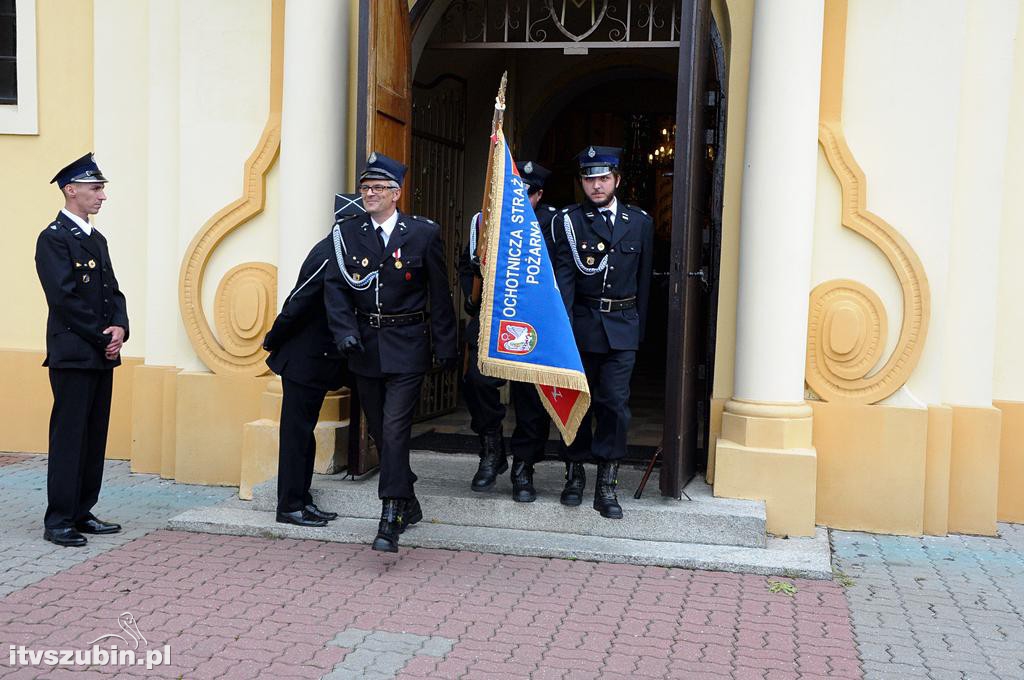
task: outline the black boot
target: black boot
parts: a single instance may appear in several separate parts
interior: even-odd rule
[[[405,500],[404,511],[402,517],[403,519],[400,532],[403,533],[408,526],[415,524],[422,520],[423,516],[422,510],[418,500],[415,496],[411,499]]]
[[[511,475],[511,480],[513,489],[512,493],[512,497],[514,501],[522,503],[532,502],[536,500],[536,494],[533,482],[533,466],[528,464],[523,461],[513,459]]]
[[[604,518],[621,519],[624,515],[617,499],[616,493],[618,462],[600,463],[598,469],[593,508],[599,511]]]
[[[565,476],[566,482],[560,498],[561,504],[569,506],[579,506],[582,502],[582,494],[586,485],[586,477],[584,467],[582,463],[566,463],[566,472]]]
[[[403,512],[404,501],[400,499],[384,499],[382,503],[382,512],[377,534],[371,548],[376,551],[393,552],[398,552],[398,543],[403,524]]]
[[[486,433],[481,436],[481,450],[479,467],[471,483],[471,489],[476,492],[484,492],[492,489],[498,475],[505,472],[508,468],[502,433],[500,429],[494,433]]]

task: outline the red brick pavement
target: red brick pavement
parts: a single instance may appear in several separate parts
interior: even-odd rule
[[[10,667],[7,645],[25,645],[31,649],[83,648],[97,636],[115,631],[118,614],[132,612],[151,648],[170,645],[173,664],[152,669],[98,668],[72,677],[317,678],[331,671],[349,650],[326,645],[339,632],[349,628],[448,637],[456,642],[446,658],[416,656],[402,669],[399,678],[724,678],[774,680],[862,677],[845,597],[838,584],[787,579],[798,588],[794,596],[768,592],[768,579],[758,576],[424,549],[405,549],[397,556],[375,554],[368,546],[157,531],[0,599],[0,678],[63,677],[68,671]]]

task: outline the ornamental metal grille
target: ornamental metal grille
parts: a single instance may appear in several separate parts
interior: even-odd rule
[[[571,51],[583,51],[593,48],[650,48],[679,47],[679,0],[453,0],[434,31],[429,47],[441,49],[506,48],[553,48]]]

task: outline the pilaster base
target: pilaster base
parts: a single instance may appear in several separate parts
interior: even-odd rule
[[[949,518],[948,528],[949,532],[984,535],[996,535],[997,508],[999,487],[999,477],[1001,421],[1001,411],[995,408],[952,406],[952,442],[950,464]]]
[[[245,424],[243,433],[241,478],[239,486],[239,499],[252,500],[254,487],[278,475],[280,423],[271,420],[261,419]],[[314,430],[316,449],[314,472],[318,474],[334,474],[344,469],[347,463],[348,425],[347,421],[319,421]]]
[[[998,401],[993,403],[1001,412],[1001,429],[998,502],[997,517],[999,521],[1019,523],[1024,523],[1024,402]]]

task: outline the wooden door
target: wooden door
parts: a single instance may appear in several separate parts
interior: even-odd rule
[[[708,210],[705,202],[707,179],[705,166],[706,152],[705,123],[706,96],[704,84],[710,14],[708,0],[683,0],[681,4],[680,43],[677,94],[677,129],[673,183],[672,249],[670,276],[667,352],[666,406],[663,443],[663,461],[659,481],[662,495],[680,499],[684,487],[695,474],[698,462],[698,429],[697,405],[700,401],[698,374],[709,318],[701,314],[702,300],[707,294],[710,273],[701,268],[702,242],[708,222]]]

